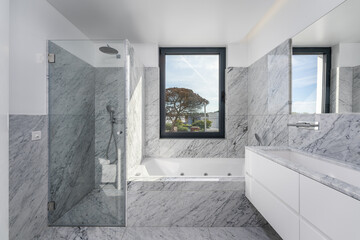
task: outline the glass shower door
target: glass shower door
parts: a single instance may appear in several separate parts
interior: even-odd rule
[[[49,60],[48,67],[48,100],[49,122],[49,212],[48,217],[49,225],[58,226],[125,226],[125,192],[126,182],[124,174],[125,164],[125,96],[126,83],[125,79],[125,41],[75,41],[65,40],[63,41],[48,41]]]

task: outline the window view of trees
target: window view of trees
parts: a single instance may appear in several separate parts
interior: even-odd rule
[[[209,103],[209,101],[202,97],[190,89],[173,87],[175,88],[167,88],[165,93],[166,123],[166,131],[179,132],[185,132],[189,131],[194,132],[205,132],[205,124],[207,129],[211,128],[212,121],[208,120],[208,114],[204,110]],[[205,122],[205,117],[206,119],[206,125]]]

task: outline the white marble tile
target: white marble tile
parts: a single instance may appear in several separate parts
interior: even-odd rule
[[[159,115],[148,115],[146,116],[145,125],[145,156],[148,157],[159,157],[160,155],[160,147],[159,143],[160,131],[160,120]]]
[[[226,108],[225,112],[227,116],[242,115],[246,115],[248,106],[247,102],[248,94],[247,95],[248,69],[246,68],[232,67],[227,69],[226,70],[226,102],[225,104]]]
[[[268,67],[267,62],[268,56],[266,55],[260,59],[248,68],[248,115],[263,115],[268,113]]]
[[[210,226],[214,227],[225,226],[263,226],[266,222],[246,198],[243,191],[218,191],[137,191],[128,193],[127,208],[127,222],[128,226],[166,226],[201,227]]]
[[[289,137],[289,146],[307,151],[313,153],[315,153],[337,159],[338,161],[351,163],[360,166],[360,148],[359,144],[360,138],[360,114],[322,114],[318,115],[314,115],[310,116],[302,115],[296,117],[296,120],[306,120],[310,118],[314,119],[316,121],[320,122],[320,131],[311,131],[304,129],[291,129]],[[295,116],[291,115],[290,120],[294,121]]]
[[[146,109],[145,111],[147,116],[159,116],[160,102],[160,83],[159,72],[159,68],[155,67],[147,67],[145,70],[145,96],[146,106],[145,104]]]
[[[248,240],[281,240],[281,238],[274,230],[269,228],[251,227],[237,227],[233,228],[209,228],[210,235],[212,240],[237,240],[241,239]]]
[[[245,153],[245,147],[247,143],[248,134],[248,123],[247,119],[248,119],[247,115],[243,116],[230,116],[226,118],[226,123],[225,121],[226,127],[225,129],[226,133],[226,139],[228,140],[228,144],[227,149],[229,158],[236,158],[238,157],[243,158]]]
[[[196,158],[205,157],[227,157],[227,141],[224,139],[160,139],[160,157],[192,157]]]
[[[179,227],[173,228],[152,228],[140,227],[142,228],[136,227],[128,227],[123,237],[124,240],[170,240],[168,239],[175,240],[186,240],[190,239],[203,240],[211,240],[209,232],[207,228],[183,228]]]
[[[353,68],[349,67],[338,67],[340,68],[333,69],[332,72],[330,90],[330,108],[332,113],[351,113],[352,111],[353,99],[352,95],[353,91]]]
[[[353,106],[353,112],[360,113],[360,66],[357,66],[353,68],[353,87],[352,91],[353,99],[352,98]]]
[[[114,227],[84,227],[78,228],[80,227],[48,227],[42,234],[34,239],[41,240],[61,240],[59,239],[68,240],[100,240],[98,239],[105,240],[121,240],[125,232],[126,228]]]
[[[124,218],[124,210],[125,208],[124,195],[123,191],[117,189],[112,185],[105,185],[99,189],[95,189],[74,206],[59,219],[55,223],[55,225],[62,226],[62,225],[69,226],[90,226],[108,226],[112,225],[117,226],[124,226],[125,223]]]
[[[9,215],[10,239],[30,239],[38,234],[46,228],[47,220],[47,203],[48,183],[47,172],[48,174],[47,125],[47,117],[43,115],[30,116],[28,115],[10,115],[9,121],[10,125],[9,138]],[[31,131],[42,131],[42,139],[39,141],[31,141]]]
[[[289,115],[267,115],[265,116],[249,116],[248,119],[249,124],[248,139],[248,146],[255,146],[259,145],[255,137],[255,132],[259,135],[262,141],[265,146],[288,146],[288,128],[287,126]]]
[[[290,108],[289,104],[290,98],[290,92],[291,70],[291,40],[288,40],[281,44],[269,53],[267,59],[268,63],[268,114],[290,114]]]

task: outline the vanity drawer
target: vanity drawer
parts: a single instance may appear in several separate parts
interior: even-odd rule
[[[251,193],[247,194],[251,196],[251,201],[253,204],[265,218],[280,236],[285,240],[294,240],[299,239],[299,216],[266,189],[262,186],[255,180],[252,178],[247,179],[251,182]]]
[[[295,212],[299,212],[299,175],[298,173],[280,165],[257,154],[252,154],[250,160],[248,165],[251,169],[252,176],[271,192],[279,198],[286,204],[292,208]]]
[[[328,240],[328,238],[327,238],[321,234],[318,230],[315,229],[302,219],[300,219],[300,240]]]
[[[334,240],[360,240],[360,202],[348,196],[326,186],[313,180],[301,175],[300,178],[300,214],[329,237]]]

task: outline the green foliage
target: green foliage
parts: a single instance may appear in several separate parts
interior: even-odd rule
[[[201,130],[204,130],[205,126],[205,122],[202,120],[198,120],[194,122],[193,122],[192,126],[196,126],[200,127]],[[207,128],[210,128],[212,124],[212,121],[208,120],[206,120],[207,126]]]
[[[166,131],[171,131],[172,124],[170,123],[166,123],[165,126]]]

